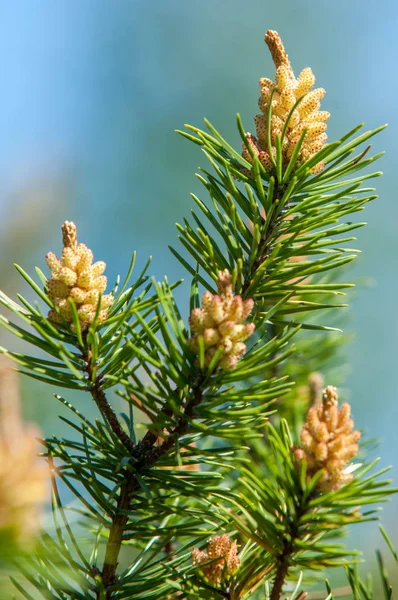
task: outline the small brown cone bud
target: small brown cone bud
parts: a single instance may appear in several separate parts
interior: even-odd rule
[[[63,246],[73,248],[77,245],[77,235],[75,223],[66,221],[61,228],[62,230]]]
[[[268,30],[265,35],[265,41],[269,49],[274,63],[276,68],[280,67],[282,65],[286,66],[287,68],[291,70],[291,65],[281,39],[277,32],[272,30]]]

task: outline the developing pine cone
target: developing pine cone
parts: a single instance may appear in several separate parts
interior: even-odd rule
[[[343,403],[338,410],[338,399],[336,387],[329,386],[324,390],[322,402],[313,406],[308,410],[307,418],[301,433],[301,447],[293,450],[296,458],[300,461],[305,460],[307,464],[307,472],[310,477],[315,475],[318,471],[323,470],[323,476],[318,487],[323,491],[329,491],[338,489],[344,484],[350,482],[353,478],[352,474],[345,472],[346,466],[358,454],[358,442],[361,436],[360,431],[354,431],[354,421],[350,418],[351,408],[348,403]]]
[[[326,91],[322,88],[312,89],[315,83],[315,77],[310,68],[306,68],[295,78],[290,62],[278,33],[270,30],[265,34],[265,40],[271,53],[276,69],[276,78],[275,83],[268,78],[261,78],[259,82],[261,93],[259,100],[259,107],[262,113],[255,116],[256,135],[246,134],[247,139],[255,154],[268,172],[272,172],[273,166],[268,145],[268,115],[270,107],[272,91],[275,90],[272,99],[272,111],[270,133],[272,156],[276,158],[276,136],[281,137],[284,126],[287,125],[282,146],[282,154],[283,166],[287,166],[302,133],[305,128],[307,131],[298,156],[297,165],[302,164],[308,160],[323,147],[327,139],[325,131],[327,127],[326,122],[330,116],[328,112],[320,110],[320,102]],[[244,144],[242,155],[248,162],[252,163],[252,157]],[[318,173],[323,169],[324,163],[320,162],[311,169],[311,173]],[[298,99],[304,97],[292,113],[288,121],[289,114]]]
[[[201,569],[206,578],[214,585],[219,586],[235,572],[240,567],[240,560],[238,556],[238,551],[236,542],[232,542],[227,534],[216,536],[210,539],[207,547],[207,551],[202,551],[197,548],[192,549],[192,560],[194,566],[201,566]]]
[[[93,253],[85,244],[77,243],[76,228],[74,222],[65,222],[62,227],[63,239],[63,248],[61,258],[57,258],[54,253],[50,252],[46,255],[46,261],[51,273],[51,278],[47,280],[47,288],[49,296],[59,310],[51,309],[48,314],[49,320],[59,324],[67,323],[74,331],[73,316],[70,300],[74,301],[80,323],[81,330],[85,331],[94,320],[101,295],[101,309],[99,313],[98,322],[103,322],[107,317],[108,310],[114,299],[112,294],[100,295],[105,291],[107,284],[107,279],[103,274],[106,267],[105,262],[100,261],[93,264]]]
[[[223,370],[231,370],[235,368],[239,359],[246,352],[246,345],[242,342],[252,335],[255,329],[254,323],[243,324],[253,309],[254,303],[253,299],[243,300],[241,296],[233,294],[231,275],[227,269],[219,272],[217,284],[218,294],[213,295],[207,290],[202,297],[202,308],[193,309],[189,320],[192,332],[195,334],[189,341],[192,348],[198,355],[199,351],[199,337],[203,339],[205,353],[204,363],[207,368],[217,351],[223,349],[219,364]]]

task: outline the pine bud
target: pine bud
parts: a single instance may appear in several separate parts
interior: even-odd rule
[[[325,132],[327,126],[325,122],[331,117],[328,112],[319,110],[321,100],[325,94],[324,88],[312,89],[315,83],[315,78],[310,68],[305,68],[296,79],[278,32],[268,31],[265,36],[265,40],[271,53],[276,69],[275,83],[268,79],[262,78],[259,82],[261,95],[259,101],[259,107],[262,114],[255,116],[256,137],[249,133],[246,134],[247,140],[266,171],[270,172],[274,169],[270,154],[276,157],[276,136],[281,137],[284,128],[285,132],[282,147],[282,160],[285,168],[288,164],[302,132],[307,130],[298,156],[297,167],[308,160],[322,148],[327,139]],[[313,174],[320,172],[324,168],[324,163],[320,162],[310,169]],[[248,162],[252,162],[252,158],[244,144],[242,155]],[[271,105],[272,96],[272,112],[269,136],[268,135],[268,115]],[[292,110],[300,98],[302,98],[291,114]],[[269,149],[268,136],[272,141]]]
[[[62,263],[67,267],[75,271],[76,269],[77,264],[79,260],[79,256],[77,255],[75,250],[68,246],[67,246],[63,248],[62,255]]]
[[[202,551],[197,548],[192,549],[192,560],[194,566],[200,566],[202,573],[209,581],[213,585],[219,586],[230,578],[240,566],[240,560],[238,556],[238,550],[236,542],[231,542],[228,533],[220,536],[216,536],[210,539],[207,547],[207,551]]]
[[[255,327],[254,323],[244,323],[253,309],[254,303],[253,299],[243,300],[241,296],[233,294],[232,280],[228,269],[218,273],[217,288],[219,294],[213,295],[207,291],[202,296],[202,308],[193,309],[189,320],[192,332],[195,334],[189,341],[191,347],[195,353],[199,354],[199,335],[203,340],[205,350],[204,367],[208,367],[216,353],[220,348],[222,352],[218,366],[225,370],[231,370],[235,368],[239,358],[246,352],[246,346],[243,342],[254,333]]]
[[[75,224],[72,222],[65,221],[61,229],[62,230],[63,246],[66,247],[75,248],[77,243],[77,232]]]
[[[58,299],[67,298],[70,292],[70,288],[62,281],[59,279],[49,279],[46,283],[48,294],[53,300]]]
[[[62,227],[63,243],[64,244],[60,260],[51,252],[46,255],[46,260],[51,272],[51,277],[47,282],[47,293],[58,309],[51,309],[48,314],[49,320],[57,324],[69,324],[70,328],[74,329],[72,308],[70,303],[71,299],[76,307],[81,329],[84,332],[94,320],[101,294],[105,291],[107,284],[107,278],[103,275],[106,265],[102,260],[93,264],[93,252],[83,244],[77,242],[77,236],[76,227],[73,222],[65,222]],[[99,313],[99,322],[105,321],[107,317],[107,311],[113,301],[113,296],[109,294],[101,297],[101,309]]]
[[[48,266],[51,271],[51,272],[55,273],[60,271],[61,270],[63,265],[62,265],[61,261],[57,258],[55,254],[51,252],[50,252],[46,255],[45,259]]]
[[[77,279],[77,275],[75,271],[67,267],[63,267],[59,273],[57,275],[58,280],[62,281],[66,286],[71,287],[76,283]]]
[[[81,273],[90,267],[92,263],[93,259],[93,252],[83,244],[79,244],[77,247],[77,253],[80,259],[77,268],[77,273]]]
[[[343,403],[339,411],[337,389],[333,386],[328,386],[324,391],[321,403],[313,405],[308,411],[307,418],[301,433],[301,447],[292,449],[298,462],[304,460],[307,464],[307,472],[310,478],[322,469],[323,473],[319,486],[322,491],[329,491],[338,489],[344,484],[352,480],[353,476],[346,471],[347,464],[358,454],[358,442],[361,436],[359,431],[353,431],[355,422],[350,418],[351,408],[348,403]]]

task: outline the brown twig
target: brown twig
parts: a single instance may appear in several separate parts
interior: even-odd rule
[[[134,448],[134,443],[122,427],[114,411],[107,400],[106,396],[101,386],[101,379],[98,375],[93,382],[93,366],[90,352],[88,350],[82,355],[86,363],[86,369],[88,376],[88,378],[92,383],[88,389],[99,410],[115,434],[120,440],[131,455]]]
[[[279,563],[278,566],[270,598],[270,600],[280,600],[282,593],[283,587],[288,573],[289,567],[290,552],[287,552],[283,554]]]
[[[151,467],[172,448],[176,440],[187,433],[190,419],[194,416],[196,406],[201,402],[203,393],[200,382],[192,391],[192,396],[186,405],[184,415],[180,417],[176,426],[162,443],[156,446],[158,435],[152,431],[148,431],[144,437],[136,446],[128,448],[134,460],[134,472],[126,472],[126,480],[121,486],[116,510],[113,516],[101,575],[102,583],[106,590],[106,599],[111,600],[113,595],[112,586],[117,580],[117,569],[119,556],[128,519],[128,514],[134,494],[139,488],[139,483],[136,475],[141,473]],[[97,396],[100,400],[99,407],[104,405],[108,412],[109,404],[104,393],[98,384],[98,391]],[[101,600],[101,592],[97,591],[97,599]]]
[[[305,515],[307,504],[313,497],[313,495],[309,495],[305,503],[299,500],[296,506],[296,514],[290,525],[290,527],[281,543],[281,552],[276,560],[277,569],[270,597],[270,600],[280,600],[285,582],[288,575],[292,556],[296,550],[295,541],[299,536],[299,531],[301,518]]]
[[[116,512],[113,518],[106,549],[102,572],[102,582],[106,590],[106,596],[107,600],[112,597],[112,591],[108,588],[116,581],[116,573],[123,536],[128,520],[128,510],[130,505],[132,493],[139,487],[136,478],[129,480],[126,484],[121,486]]]

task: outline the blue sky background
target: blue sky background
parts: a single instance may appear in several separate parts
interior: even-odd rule
[[[160,278],[166,273],[172,281],[182,275],[181,269],[166,248],[176,237],[174,226],[192,207],[189,191],[204,195],[193,175],[198,166],[205,163],[198,150],[173,132],[187,122],[200,125],[205,115],[238,147],[235,114],[239,111],[249,131],[257,106],[259,76],[273,77],[274,70],[262,38],[267,28],[280,31],[296,71],[311,65],[319,84],[328,90],[322,106],[333,114],[328,129],[330,139],[337,138],[363,120],[369,129],[389,121],[389,128],[374,141],[373,151],[388,151],[378,166],[386,173],[376,184],[381,198],[369,206],[364,216],[369,226],[358,233],[358,246],[364,252],[351,270],[351,279],[370,278],[374,283],[354,298],[349,309],[355,340],[346,352],[351,369],[347,383],[357,423],[382,441],[383,464],[395,463],[393,474],[398,481],[397,425],[398,411],[396,375],[398,326],[397,229],[398,207],[396,193],[398,121],[397,116],[397,4],[391,0],[286,1],[282,2],[223,0],[119,0],[115,2],[94,0],[17,0],[1,3],[0,10],[0,264],[1,286],[6,292],[15,289],[9,265],[16,260],[23,260],[27,269],[42,263],[45,251],[59,249],[59,226],[66,219],[76,221],[81,236],[107,264],[110,278],[127,267],[132,249],[137,249],[140,265],[153,254],[153,273]],[[48,389],[24,384],[26,416],[37,419],[47,434],[55,428],[57,411]],[[396,501],[385,510],[385,523],[398,539],[398,505]],[[379,542],[375,525],[362,532],[371,551]],[[186,289],[181,289],[179,299],[184,300]]]

